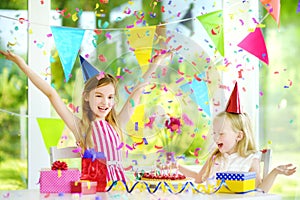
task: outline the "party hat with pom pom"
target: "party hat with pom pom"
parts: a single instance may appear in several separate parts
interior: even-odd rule
[[[99,74],[98,68],[97,70],[94,66],[93,66],[80,55],[79,54],[81,64],[82,74],[83,72],[84,83],[89,79],[94,76]]]

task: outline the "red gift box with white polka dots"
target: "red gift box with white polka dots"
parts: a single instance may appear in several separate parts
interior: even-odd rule
[[[71,182],[80,180],[81,173],[79,169],[75,169],[59,170],[42,169],[40,172],[40,181],[39,179],[40,187],[40,193],[71,193]]]

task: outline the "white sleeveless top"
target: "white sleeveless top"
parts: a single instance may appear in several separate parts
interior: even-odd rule
[[[258,158],[256,159],[260,159],[261,157],[261,153],[259,150],[258,152],[251,154],[247,157],[240,157],[238,153],[234,153],[229,155],[225,153],[219,158],[215,160],[211,170],[210,173],[209,178],[213,178],[215,177],[217,172],[235,171],[240,172],[249,172],[253,159]]]

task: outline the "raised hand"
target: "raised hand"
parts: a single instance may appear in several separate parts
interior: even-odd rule
[[[0,50],[0,54],[4,55],[7,60],[12,60],[10,61],[16,62],[16,60],[17,56],[15,54],[8,50],[9,51],[6,51]]]
[[[287,176],[289,176],[295,173],[296,171],[296,167],[294,167],[292,168],[293,165],[292,164],[289,164],[285,165],[280,165],[275,168],[278,174],[283,174]]]

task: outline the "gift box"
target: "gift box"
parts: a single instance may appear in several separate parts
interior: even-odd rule
[[[87,149],[89,150],[85,150],[82,160],[81,167],[82,167],[81,172],[81,180],[97,181],[97,192],[105,192],[106,190],[106,186],[107,182],[106,178],[108,173],[106,163],[106,159],[103,153],[101,152],[96,152],[92,149]]]
[[[97,186],[97,182],[93,181],[82,180],[78,181],[72,181],[71,184],[71,193],[75,193],[90,194],[94,194],[98,191],[96,191]]]
[[[40,186],[40,192],[43,193],[70,193],[71,191],[71,182],[80,180],[80,178],[81,174],[79,169],[75,169],[60,170],[42,169],[40,172],[40,182],[39,180]]]
[[[225,181],[225,185],[224,182],[221,187],[218,191],[218,192],[229,193],[241,193],[251,191],[255,189],[256,187],[256,183],[255,181],[256,177],[256,173],[254,172],[219,172],[221,173],[216,173],[217,184],[218,186],[223,182],[221,181]]]

